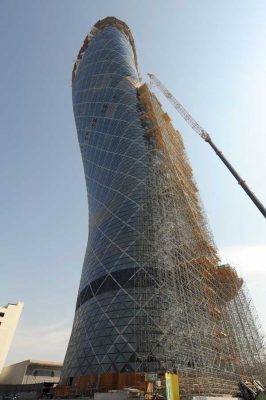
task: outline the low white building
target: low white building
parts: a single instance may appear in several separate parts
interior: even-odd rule
[[[0,373],[1,373],[13,339],[22,310],[24,305],[22,302],[19,302],[15,304],[10,303],[3,307],[0,307]]]
[[[27,360],[8,366],[4,367],[0,376],[0,385],[18,385],[35,384],[47,382],[52,383],[58,383],[59,381],[62,368],[62,363],[46,361],[34,360]]]

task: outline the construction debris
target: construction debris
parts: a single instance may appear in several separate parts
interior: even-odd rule
[[[248,381],[243,382],[241,381],[239,385],[240,388],[244,398],[244,400],[265,400],[266,398],[266,390],[264,386],[258,381],[255,380],[250,382]]]

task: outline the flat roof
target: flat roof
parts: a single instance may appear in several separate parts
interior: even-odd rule
[[[7,368],[12,367],[20,364],[35,365],[43,366],[58,367],[62,367],[63,365],[63,363],[51,361],[41,360],[28,359],[30,360],[26,360],[16,363],[6,366],[4,367]]]

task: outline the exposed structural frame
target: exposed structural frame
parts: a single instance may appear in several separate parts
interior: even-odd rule
[[[156,76],[152,74],[148,74],[152,82],[156,85],[184,119],[188,124],[203,140],[209,144],[228,169],[252,201],[263,215],[266,219],[266,209],[259,199],[256,196],[227,159],[219,149],[213,142],[208,132],[203,129],[190,114],[183,106],[167,89]]]
[[[263,381],[264,346],[262,336],[258,328],[242,281],[229,265],[219,266],[218,253],[205,217],[181,135],[174,128],[169,117],[147,85],[141,85],[136,65],[136,55],[133,39],[125,24],[112,17],[97,23],[85,40],[74,67],[73,76],[73,106],[86,180],[89,205],[89,236],[77,301],[74,323],[60,381],[62,389],[82,388],[83,394],[88,394],[88,387],[106,390],[133,386],[143,388],[145,372],[156,372],[160,378],[167,371],[177,371],[180,377],[181,398],[191,399],[192,395],[212,395],[237,394],[239,378],[256,378]]]
[[[158,297],[164,317],[160,321],[160,329],[164,332],[162,344],[157,350],[158,358],[166,361],[161,365],[168,369],[176,369],[181,375],[181,394],[186,398],[196,394],[222,395],[226,393],[237,394],[236,384],[240,378],[246,379],[253,377],[265,381],[263,373],[265,359],[264,338],[250,299],[242,279],[238,277],[234,269],[227,265],[217,266],[219,262],[217,251],[202,211],[189,165],[185,155],[183,143],[179,132],[174,130],[168,115],[163,112],[157,99],[149,90],[146,84],[137,89],[146,111],[141,116],[148,126],[147,135],[152,147],[152,164],[154,180],[150,183],[151,203],[157,209],[154,228],[158,234],[154,244],[154,251],[159,248],[164,248],[164,256],[157,261],[163,267],[158,270],[159,290],[163,295]],[[144,323],[143,330],[149,329],[149,325]]]

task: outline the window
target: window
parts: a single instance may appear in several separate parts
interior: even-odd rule
[[[102,114],[105,114],[108,108],[108,104],[103,104],[101,111]]]
[[[0,313],[0,317],[4,317],[5,313],[1,312]]]

